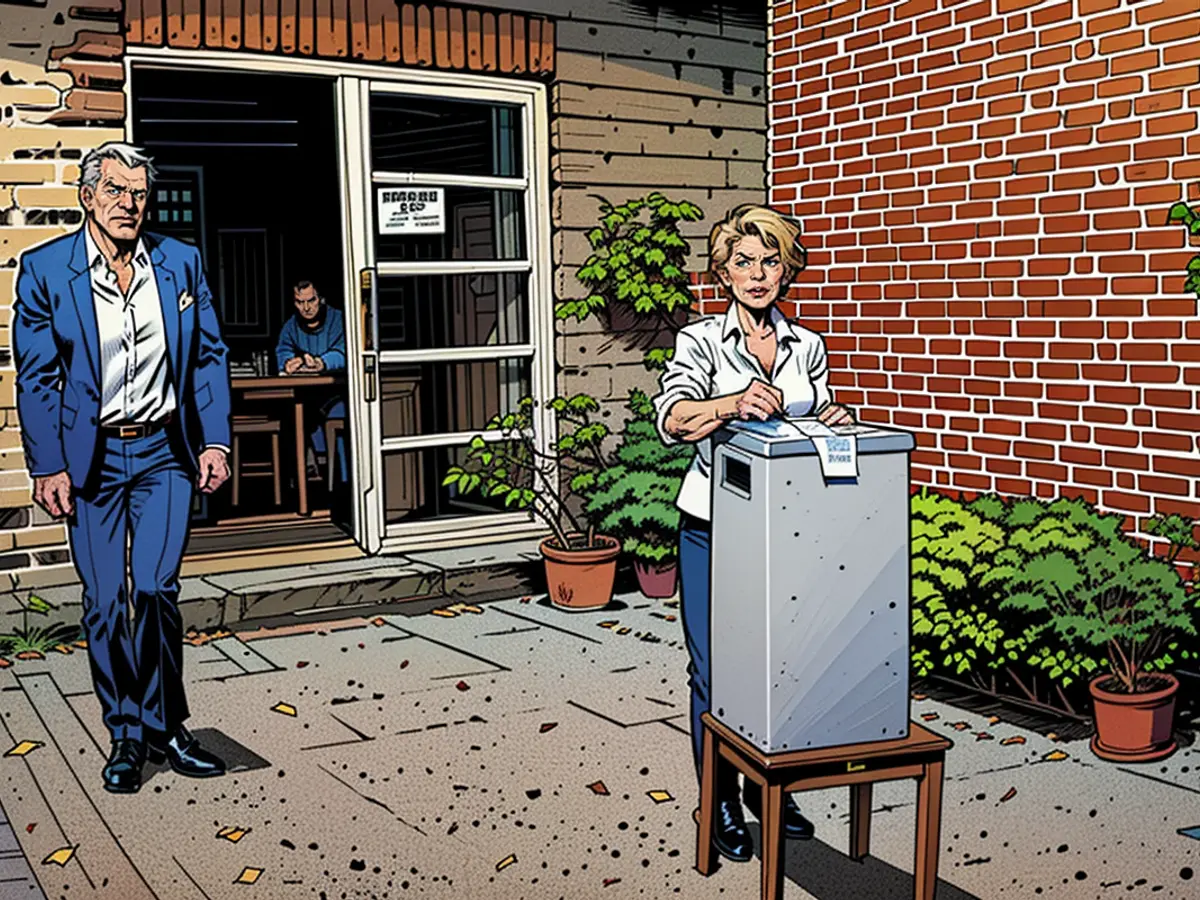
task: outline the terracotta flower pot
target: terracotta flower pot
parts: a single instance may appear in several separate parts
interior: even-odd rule
[[[658,564],[646,562],[637,558],[634,565],[640,590],[647,598],[656,599],[668,598],[674,595],[676,589],[678,566],[675,560],[666,563]]]
[[[1095,709],[1096,732],[1090,743],[1092,751],[1102,759],[1123,762],[1145,762],[1161,759],[1173,753],[1178,748],[1172,738],[1175,701],[1179,683],[1175,676],[1164,673],[1155,673],[1151,676],[1166,686],[1150,691],[1135,693],[1115,693],[1101,687],[1114,677],[1106,674],[1091,679],[1089,686]]]
[[[595,535],[597,547],[581,549],[564,549],[557,546],[554,537],[544,539],[539,546],[543,556],[550,600],[557,607],[567,611],[595,610],[607,606],[612,598],[618,558],[621,548],[620,542],[611,536]],[[572,534],[568,538],[580,536]]]

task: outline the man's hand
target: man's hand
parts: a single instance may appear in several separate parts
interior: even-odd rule
[[[304,368],[309,370],[318,372],[324,370],[324,363],[322,357],[315,357],[305,352],[303,359],[304,359]]]
[[[68,473],[64,471],[50,475],[34,477],[34,489],[33,498],[36,503],[51,516],[56,519],[71,515],[74,511],[73,502],[71,498],[71,485]]]
[[[744,392],[737,397],[735,410],[738,418],[745,420],[753,418],[764,421],[772,415],[783,414],[783,394],[781,390],[762,381],[755,379]]]
[[[847,407],[834,403],[829,403],[817,417],[820,422],[827,425],[843,425],[855,423],[855,418],[853,414]]]
[[[295,356],[285,362],[284,369],[285,374],[293,374],[303,367],[305,364],[305,359],[300,356]]]
[[[201,492],[211,493],[218,489],[229,477],[230,473],[225,452],[218,448],[208,448],[201,453],[198,460],[199,471],[198,482],[198,488]]]

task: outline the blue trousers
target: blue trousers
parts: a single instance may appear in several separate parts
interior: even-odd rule
[[[144,740],[174,732],[188,715],[182,679],[182,623],[178,607],[180,565],[188,530],[194,481],[182,462],[170,428],[140,439],[104,438],[98,474],[74,497],[75,511],[69,526],[71,549],[83,586],[83,624],[87,640],[94,687],[102,707],[103,721],[114,739]]]
[[[710,661],[711,638],[710,629],[710,551],[711,533],[708,523],[685,514],[681,524],[679,557],[682,623],[689,656],[691,731],[695,764],[698,776],[701,772],[702,734],[701,714],[710,710],[711,702]],[[736,800],[738,788],[737,771],[726,761],[719,758],[716,776],[718,798]]]

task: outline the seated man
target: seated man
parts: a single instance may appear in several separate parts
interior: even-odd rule
[[[346,365],[344,319],[341,310],[329,307],[311,281],[301,281],[294,286],[295,315],[284,324],[277,343],[276,356],[280,372],[287,375],[342,371]],[[312,445],[318,454],[326,453],[323,425],[327,419],[346,419],[344,399],[335,393],[320,406],[321,422],[311,434]],[[336,452],[340,477],[344,484],[348,481],[343,437],[339,436]]]

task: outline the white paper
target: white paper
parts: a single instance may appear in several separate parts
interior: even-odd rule
[[[440,187],[406,187],[390,186],[377,189],[377,221],[380,234],[445,233],[445,189]]]
[[[855,434],[840,436],[831,428],[818,420],[812,419],[802,420],[788,420],[788,424],[805,437],[811,439],[818,456],[823,476],[826,480],[838,478],[858,478],[857,453],[857,440]]]

